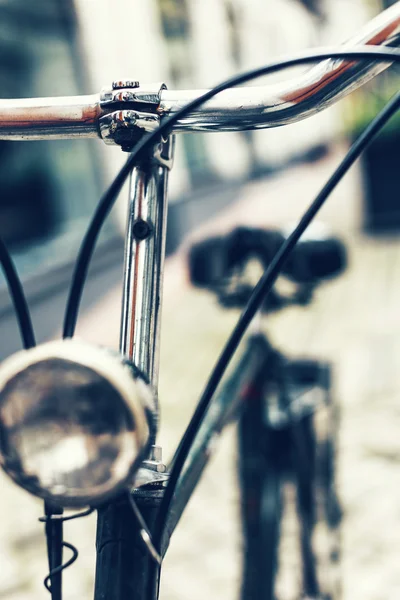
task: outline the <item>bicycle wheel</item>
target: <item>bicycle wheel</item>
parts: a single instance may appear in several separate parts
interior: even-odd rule
[[[337,436],[340,416],[338,406],[332,399],[330,385],[327,390],[328,402],[325,411],[314,415],[314,429],[317,435],[316,454],[316,483],[317,517],[315,537],[315,545],[319,561],[320,578],[329,598],[336,600],[341,597],[341,578],[340,573],[341,551],[341,527],[342,511],[337,491]]]

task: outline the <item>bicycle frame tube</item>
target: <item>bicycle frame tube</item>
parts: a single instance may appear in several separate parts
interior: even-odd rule
[[[178,481],[173,501],[166,525],[164,538],[162,542],[162,555],[166,552],[170,538],[179,521],[196,486],[212,454],[216,440],[223,429],[227,424],[239,418],[241,406],[245,402],[251,399],[252,385],[263,367],[267,362],[271,349],[265,337],[257,334],[249,337],[247,346],[236,365],[230,377],[217,393],[205,419],[195,439],[181,476]]]
[[[232,131],[273,127],[298,121],[329,106],[390,66],[391,62],[374,64],[373,59],[369,62],[356,63],[343,59],[334,59],[321,62],[301,75],[278,84],[247,88],[238,88],[225,91],[174,125],[174,132],[206,131]],[[34,139],[57,138],[100,137],[99,119],[107,113],[100,101],[100,93],[88,96],[26,99],[0,100],[0,139]],[[345,44],[344,48],[367,45],[400,47],[400,0],[372,20]],[[185,104],[203,92],[198,90],[171,91],[162,88],[157,113],[161,119],[174,113]]]

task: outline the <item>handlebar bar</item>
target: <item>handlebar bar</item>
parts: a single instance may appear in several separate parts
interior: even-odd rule
[[[372,59],[361,63],[342,59],[330,59],[321,62],[301,75],[281,83],[263,86],[231,89],[221,93],[176,123],[173,132],[206,131],[233,131],[273,127],[295,122],[322,110],[371,79],[390,66],[391,62],[377,64]],[[12,100],[0,100],[0,139],[26,139],[100,137],[101,119],[110,114],[110,110],[124,110],[123,100],[133,100],[129,107],[143,111],[150,105],[150,96],[154,100],[154,92],[148,96],[125,89],[119,93],[115,89],[109,93],[113,102],[104,103],[104,93],[85,96]],[[343,49],[363,45],[400,47],[400,0],[372,20],[356,35],[343,45]],[[170,91],[160,86],[157,103],[150,111],[151,122],[148,126],[156,127],[156,119],[160,120],[176,112],[184,105],[204,92],[200,90]],[[149,113],[134,113],[147,122]]]
[[[176,131],[232,131],[273,127],[299,121],[329,106],[342,97],[368,81],[387,68],[389,64],[377,64],[373,62],[355,63],[340,59],[321,62],[301,75],[288,81],[272,85],[260,87],[236,88],[225,91],[203,105],[181,121],[176,123]],[[360,33],[344,44],[344,48],[359,45],[383,45],[395,47],[400,46],[400,1],[382,13],[366,25]],[[160,114],[172,114],[189,101],[202,94],[204,90],[175,92],[166,90],[161,93]]]

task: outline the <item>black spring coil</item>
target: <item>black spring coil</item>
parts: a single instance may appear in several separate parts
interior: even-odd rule
[[[51,584],[51,580],[54,576],[58,574],[70,566],[75,562],[79,555],[77,548],[71,544],[67,542],[63,541],[62,546],[63,548],[67,548],[71,550],[73,554],[71,558],[67,561],[61,565],[51,570],[45,578],[43,582],[45,587],[51,595],[52,591]]]
[[[72,565],[77,560],[79,553],[77,549],[73,544],[63,541],[61,546],[64,548],[68,548],[72,553],[71,558],[64,563],[50,570],[50,571],[46,576],[43,582],[46,589],[52,594],[51,581],[54,576],[60,573]],[[45,515],[39,518],[39,522],[48,523],[50,520],[62,523],[79,518],[85,517],[94,512],[95,508],[90,508],[86,510],[72,515],[66,516],[59,514]]]
[[[147,526],[130,492],[128,490],[127,495],[142,536],[143,541],[147,550],[157,564],[161,564],[162,560],[153,543],[151,535]],[[79,553],[77,548],[73,544],[63,541],[62,548],[68,548],[72,553],[71,558],[64,563],[50,570],[43,582],[45,587],[50,594],[52,594],[51,580],[54,576],[59,574],[73,564],[77,560]],[[67,516],[60,514],[55,514],[45,515],[39,518],[39,521],[46,524],[50,521],[56,521],[60,523],[88,516],[95,511],[94,507],[87,510]]]

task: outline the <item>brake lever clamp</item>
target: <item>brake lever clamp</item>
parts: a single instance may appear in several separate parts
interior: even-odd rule
[[[103,88],[100,94],[100,107],[103,113],[99,120],[99,126],[100,136],[106,144],[120,146],[123,151],[130,152],[144,133],[149,133],[157,129],[160,124],[160,116],[157,111],[161,101],[161,92],[166,89],[165,83],[158,83],[142,85],[137,81],[129,80],[119,80],[113,82],[111,88]]]

